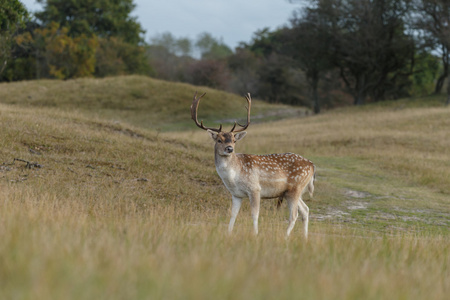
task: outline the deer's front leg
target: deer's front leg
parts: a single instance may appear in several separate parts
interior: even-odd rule
[[[253,222],[254,232],[256,236],[258,233],[258,223],[260,204],[260,192],[258,191],[253,191],[249,196],[251,211]]]
[[[237,198],[239,197],[232,196],[232,202],[231,217],[228,229],[228,233],[231,233],[233,229],[235,221],[240,209],[242,201],[242,198]]]

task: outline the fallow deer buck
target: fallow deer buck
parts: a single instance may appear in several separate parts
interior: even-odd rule
[[[254,232],[258,234],[258,220],[261,198],[277,198],[287,200],[290,213],[289,224],[287,230],[287,236],[289,236],[300,212],[302,218],[304,234],[307,238],[308,230],[309,209],[302,199],[302,195],[308,186],[310,197],[314,190],[315,167],[312,162],[296,154],[290,153],[264,155],[236,154],[234,150],[235,143],[243,138],[250,123],[251,97],[249,93],[246,97],[248,103],[247,112],[247,124],[241,125],[236,122],[229,132],[222,131],[222,125],[217,129],[203,126],[203,120],[199,123],[197,117],[197,112],[200,100],[206,93],[198,97],[196,91],[191,107],[191,116],[197,126],[207,131],[215,142],[215,164],[217,172],[232,196],[231,218],[227,232],[231,233],[238,213],[240,209],[243,197],[248,197],[250,201]],[[237,124],[240,128],[236,129]]]

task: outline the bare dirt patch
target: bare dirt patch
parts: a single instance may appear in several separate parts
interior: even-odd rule
[[[372,196],[371,194],[366,192],[353,190],[347,189],[346,189],[344,193],[344,195],[352,198],[357,198],[361,199],[370,197]]]

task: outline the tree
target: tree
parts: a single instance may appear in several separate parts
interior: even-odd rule
[[[250,44],[242,44],[243,48],[252,53],[258,62],[251,65],[244,64],[244,67],[251,68],[256,66],[257,81],[254,85],[256,89],[255,95],[269,102],[293,104],[295,105],[304,104],[302,93],[301,75],[298,71],[298,67],[294,65],[291,57],[282,51],[287,42],[285,37],[282,33],[282,29],[271,32],[267,27],[256,32]],[[252,73],[250,69],[245,73]]]
[[[333,38],[334,62],[339,69],[342,79],[345,83],[349,92],[353,95],[355,105],[364,104],[365,100],[369,95],[375,101],[384,99],[390,95],[395,98],[406,95],[405,81],[413,73],[415,52],[415,46],[412,38],[405,33],[405,19],[409,11],[408,0],[321,0],[316,1],[318,8],[327,18]]]
[[[187,77],[189,82],[195,85],[202,85],[212,87],[212,88],[226,90],[228,86],[229,78],[229,72],[225,62],[217,60],[202,59],[191,63],[189,68]]]
[[[233,53],[231,49],[226,45],[224,43],[222,39],[218,39],[214,38],[210,33],[204,32],[199,35],[195,44],[196,48],[200,51],[202,59],[220,59],[229,56]]]
[[[289,57],[273,52],[269,56],[264,58],[260,65],[258,72],[257,96],[267,101],[275,103],[284,103],[294,105],[306,104],[302,95],[302,90],[301,77],[297,68],[292,68],[292,61]]]
[[[428,35],[431,47],[440,52],[441,56],[443,71],[436,83],[435,93],[439,93],[442,89],[445,79],[449,78],[450,72],[450,3],[446,0],[418,0],[416,3],[417,14],[416,23],[418,29],[425,31]],[[450,104],[450,84],[448,84],[447,97],[447,105]]]
[[[235,53],[227,58],[228,66],[231,72],[230,73],[231,77],[230,82],[230,90],[237,94],[245,94],[251,91],[253,95],[257,89],[259,80],[258,77],[258,71],[260,68],[261,59],[259,58],[251,51],[244,45],[241,47],[237,47]]]
[[[18,36],[16,40],[18,45],[24,48],[34,49],[35,53],[36,68],[37,78],[44,77],[51,77],[61,79],[65,79],[90,76],[94,73],[95,67],[95,55],[98,45],[97,37],[89,37],[83,34],[76,37],[70,37],[68,34],[69,29],[65,27],[61,27],[58,23],[53,22],[46,27],[34,29],[32,32],[26,32]]]
[[[45,26],[53,22],[59,23],[62,27],[68,28],[68,35],[73,37],[84,34],[88,36],[96,35],[101,38],[119,37],[125,42],[134,45],[142,44],[143,40],[141,35],[145,32],[137,21],[137,17],[130,16],[135,7],[133,0],[98,0],[94,1],[90,0],[36,0],[43,5],[43,11],[37,12],[35,15]]]
[[[284,35],[285,41],[282,51],[291,57],[296,65],[297,65],[304,71],[311,90],[312,105],[314,113],[320,113],[320,105],[318,93],[319,80],[322,74],[332,68],[332,39],[331,32],[326,21],[322,16],[319,10],[312,8],[306,8],[302,14],[295,14],[291,21],[291,28],[285,28],[282,33]]]
[[[156,77],[167,80],[188,82],[194,84],[205,85],[216,88],[227,89],[229,85],[229,71],[227,66],[226,59],[232,52],[222,41],[215,38],[210,33],[201,33],[195,43],[186,37],[176,38],[170,33],[166,32],[155,36],[150,39],[150,44],[147,48],[150,64],[154,68]],[[200,54],[202,59],[198,60],[193,57],[193,53]]]
[[[432,94],[435,89],[435,84],[436,80],[440,67],[440,60],[437,56],[430,52],[425,49],[421,49],[416,55],[415,62],[416,60],[415,66],[417,70],[412,76],[413,86],[412,84],[410,92],[412,96],[423,96]]]
[[[95,71],[94,76],[100,77],[129,74],[145,74],[150,75],[153,71],[148,64],[148,60],[146,56],[145,48],[141,46],[135,46],[125,42],[119,37],[110,37],[108,38],[98,38],[98,43],[99,45],[96,50],[95,59],[96,57]]]
[[[161,34],[156,35],[150,39],[150,43],[152,46],[156,46],[160,47],[165,48],[167,52],[177,56],[188,56],[192,55],[193,45],[192,41],[188,38],[177,38],[173,36],[170,32],[166,32]]]
[[[9,59],[11,58],[11,54],[13,42],[13,37],[19,27],[23,27],[25,23],[28,13],[23,5],[20,1],[16,0],[7,0],[9,1],[0,0],[0,74],[2,74],[6,67]]]
[[[191,63],[195,60],[191,56],[193,49],[193,42],[188,38],[176,38],[170,32],[166,32],[154,36],[150,38],[150,43],[146,48],[148,60],[150,65],[154,70],[154,76],[161,79],[175,81],[181,81],[185,82],[188,81],[188,74],[191,68]]]
[[[143,45],[144,41],[141,35],[144,32],[136,17],[129,16],[135,7],[132,0],[36,0],[44,6],[43,11],[36,13],[36,17],[42,24],[45,29],[57,24],[62,28],[66,28],[64,34],[75,41],[87,41],[95,38],[97,46],[94,55],[94,68],[96,76],[103,76],[136,73],[147,73],[151,71],[148,65]],[[77,76],[66,74],[66,78]],[[67,62],[75,62],[73,59]],[[73,65],[72,69],[77,68]]]

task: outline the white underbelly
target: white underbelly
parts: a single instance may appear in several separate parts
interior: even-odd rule
[[[283,195],[287,188],[287,180],[285,179],[273,179],[271,180],[262,180],[260,181],[261,193],[260,191],[261,198],[275,198]]]

